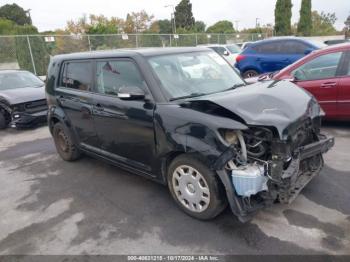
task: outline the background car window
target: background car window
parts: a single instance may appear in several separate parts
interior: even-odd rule
[[[271,42],[273,43],[268,43],[260,45],[253,47],[253,49],[260,53],[280,53],[280,43],[278,42]]]
[[[228,45],[226,46],[229,51],[234,54],[236,53],[240,53],[242,51],[239,46],[232,44],[233,45]]]
[[[215,47],[211,47],[211,48],[221,55],[224,55],[226,50],[225,48],[216,46]]]
[[[287,54],[305,54],[306,49],[308,49],[308,47],[307,45],[300,42],[294,41],[287,41],[280,44],[280,53]]]
[[[92,67],[91,62],[69,62],[64,65],[63,76],[61,86],[62,86],[83,91],[90,91],[91,89],[92,77]]]
[[[342,53],[343,52],[335,52],[337,53],[332,53],[320,56],[306,63],[297,69],[292,72],[292,74],[296,79],[301,80],[314,80],[318,79],[331,78],[336,76],[338,66]]]
[[[125,92],[130,88],[134,87],[138,87],[146,91],[145,88],[145,83],[139,71],[134,63],[130,61],[106,61],[102,62],[97,62],[97,92],[103,94],[117,95],[121,87]]]

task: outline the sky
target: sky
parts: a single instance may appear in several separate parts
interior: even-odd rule
[[[16,3],[26,9],[31,9],[31,15],[34,25],[41,31],[52,30],[65,27],[67,21],[72,19],[75,20],[85,14],[102,14],[108,17],[114,16],[124,18],[128,12],[144,10],[148,13],[154,15],[156,19],[162,19],[169,18],[172,11],[171,7],[165,7],[165,5],[175,5],[181,0],[76,0],[6,0],[0,0],[0,5]],[[191,0],[193,13],[196,20],[202,20],[208,26],[219,20],[229,20],[233,22],[236,27],[237,23],[234,21],[238,21],[238,29],[255,27],[257,17],[260,24],[273,24],[274,20],[274,8],[276,0],[195,0]],[[344,28],[344,22],[350,13],[350,9],[349,0],[312,0],[312,9],[321,12],[335,12],[338,19],[335,25],[338,30]],[[292,0],[293,6],[292,15],[292,23],[297,22],[299,18],[299,12],[301,0]]]

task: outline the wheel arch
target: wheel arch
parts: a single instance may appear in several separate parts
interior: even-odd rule
[[[12,110],[7,101],[1,97],[0,98],[0,111],[2,111],[2,109],[5,113],[5,118],[7,122],[8,125],[11,121],[12,120],[11,117]]]

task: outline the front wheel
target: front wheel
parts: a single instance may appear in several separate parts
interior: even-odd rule
[[[168,186],[173,198],[181,209],[192,217],[203,220],[208,220],[213,218],[220,214],[226,206],[225,195],[224,189],[217,179],[214,173],[201,162],[192,156],[182,155],[173,160],[168,169]]]
[[[254,77],[259,75],[257,71],[253,70],[248,70],[243,73],[243,78],[249,78]]]

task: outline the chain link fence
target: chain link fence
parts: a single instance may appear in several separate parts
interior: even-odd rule
[[[193,46],[209,44],[221,44],[240,43],[250,41],[254,41],[266,38],[266,34],[180,34],[176,35],[170,34],[111,34],[109,35],[49,35],[51,36],[40,35],[0,36],[0,69],[22,69],[30,71],[37,75],[46,75],[46,72],[50,57],[59,54],[65,54],[75,52],[129,48],[154,47],[160,47]]]

